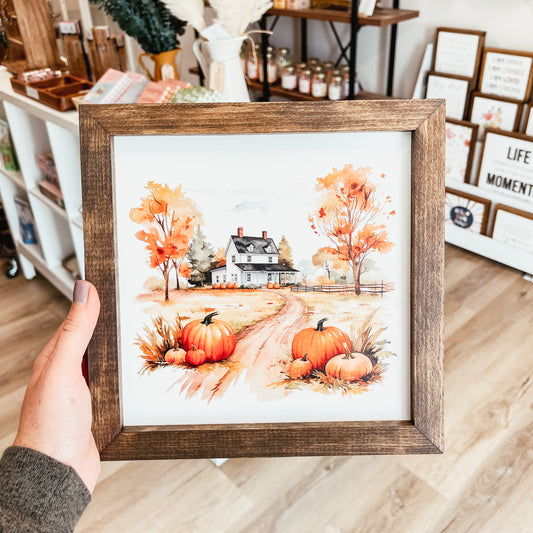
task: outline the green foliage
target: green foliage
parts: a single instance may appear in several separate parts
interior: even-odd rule
[[[155,54],[175,49],[179,46],[178,34],[183,35],[187,23],[173,16],[163,4],[157,0],[88,0],[104,10],[119,26],[125,33],[137,40],[146,53]]]

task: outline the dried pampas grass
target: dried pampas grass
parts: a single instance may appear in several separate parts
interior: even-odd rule
[[[216,11],[217,20],[233,38],[243,36],[249,24],[258,21],[264,13],[273,6],[271,0],[210,0],[210,4]]]
[[[174,16],[189,23],[193,28],[199,32],[201,32],[206,26],[204,18],[204,0],[161,0],[162,2]]]

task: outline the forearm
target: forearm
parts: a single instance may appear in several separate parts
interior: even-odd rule
[[[37,451],[27,448],[13,446],[6,450],[0,461],[0,533],[20,533],[24,532],[41,533],[55,533],[72,532],[80,517],[90,501],[91,495],[86,486],[73,468]]]

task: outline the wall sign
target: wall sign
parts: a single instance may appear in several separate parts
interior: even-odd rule
[[[489,236],[498,241],[523,250],[529,253],[533,253],[533,213],[517,209],[500,204],[495,205],[495,214],[491,230]]]
[[[446,119],[446,183],[453,182],[468,182],[470,175],[478,129],[478,125],[465,121],[460,121],[452,119]]]
[[[529,136],[533,136],[533,112],[532,114],[533,107],[531,104],[527,104],[525,115],[523,130],[524,133]]]
[[[487,226],[489,209],[491,204],[490,200],[447,187],[445,199],[446,208],[446,224],[475,233],[481,234],[485,234]]]
[[[476,92],[472,94],[472,101],[470,115],[470,121],[479,125],[479,134],[482,138],[486,128],[500,129],[506,131],[517,131],[522,113],[522,102],[520,101]]]
[[[526,202],[533,205],[533,139],[522,134],[504,132],[487,128],[483,146],[481,160],[476,183],[482,189]]]
[[[444,75],[432,71],[428,73],[428,80],[427,85],[426,98],[444,98],[446,101],[446,117],[461,120],[464,118],[470,87],[470,80],[464,77],[452,75]]]
[[[433,70],[440,73],[451,74],[472,78],[476,78],[478,73],[486,32],[441,27],[436,29],[436,36],[435,40],[436,44],[434,55]]]
[[[528,52],[486,48],[484,53],[479,86],[481,92],[488,94],[494,94],[523,101],[527,100],[531,92],[532,79],[533,73],[533,54]]]

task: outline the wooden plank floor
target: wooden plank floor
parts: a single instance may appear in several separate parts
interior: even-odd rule
[[[291,458],[232,459],[218,469],[209,460],[105,463],[92,501],[76,531],[86,532],[283,533],[352,533],[481,532],[516,533],[533,532],[533,286],[514,271],[452,247],[446,249],[445,386],[445,453],[441,456]],[[0,452],[12,442],[24,391],[34,357],[59,324],[69,303],[42,278],[29,282],[20,277],[10,281],[0,275]]]

